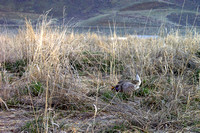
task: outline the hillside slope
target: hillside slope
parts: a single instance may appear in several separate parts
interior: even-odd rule
[[[186,1],[178,0],[140,0],[138,3],[138,0],[105,0],[107,1],[99,0],[86,0],[82,1],[78,0],[47,0],[49,1],[43,0],[39,1],[33,0],[0,0],[0,24],[11,24],[16,25],[23,24],[24,18],[28,18],[34,21],[43,13],[46,11],[51,10],[50,14],[53,18],[57,18],[58,22],[62,22],[64,16],[66,22],[76,23],[79,26],[107,26],[115,24],[118,27],[142,27],[147,26],[154,27],[158,27],[163,24],[167,26],[176,26],[180,25],[185,26],[200,26],[200,17],[197,11],[200,1],[196,0],[184,0]]]

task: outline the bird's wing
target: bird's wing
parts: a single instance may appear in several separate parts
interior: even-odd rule
[[[125,82],[126,81],[121,80],[117,83],[120,84],[121,84]]]
[[[134,84],[138,84],[140,82],[137,80],[133,80],[132,83]]]
[[[133,86],[135,85],[130,82],[124,82],[122,85],[122,89],[128,88],[131,87],[135,87]]]

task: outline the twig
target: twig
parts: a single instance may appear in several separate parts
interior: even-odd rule
[[[5,106],[7,110],[8,112],[9,110],[9,109],[5,101],[2,100],[2,98],[0,98],[0,103],[3,103]]]

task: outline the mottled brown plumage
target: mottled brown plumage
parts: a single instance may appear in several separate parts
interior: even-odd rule
[[[118,84],[114,87],[112,87],[112,90],[114,90],[118,92],[122,92],[128,95],[132,96],[132,94],[135,90],[139,89],[139,87],[141,83],[140,77],[137,75],[136,76],[136,80],[130,81],[119,81]]]

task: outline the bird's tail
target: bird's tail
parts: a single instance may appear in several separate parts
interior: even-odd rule
[[[136,80],[139,81],[139,87],[141,83],[141,80],[138,74],[136,76]]]

